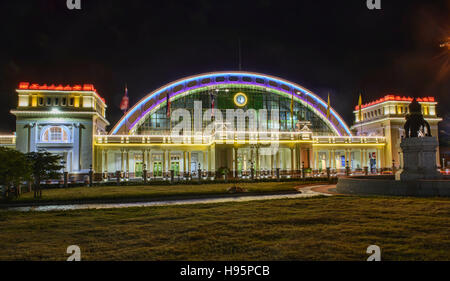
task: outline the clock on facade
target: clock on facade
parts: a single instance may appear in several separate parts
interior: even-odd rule
[[[242,107],[246,105],[248,101],[248,100],[247,96],[243,93],[241,92],[239,92],[235,94],[234,98],[234,102],[237,106]]]

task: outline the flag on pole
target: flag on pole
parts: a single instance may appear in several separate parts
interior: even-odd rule
[[[358,103],[358,118],[361,123],[362,120],[362,97],[360,93]]]
[[[211,103],[211,107],[212,111],[211,112],[211,116],[214,117],[214,113],[215,101],[215,97],[213,91],[210,92]]]
[[[328,92],[328,96],[327,109],[326,116],[328,120],[330,117],[330,95]]]
[[[171,105],[169,92],[167,92],[167,96],[166,111],[167,117],[170,118],[170,115]]]
[[[120,104],[120,108],[124,113],[128,110],[129,106],[128,90],[126,85],[125,87],[125,93]]]

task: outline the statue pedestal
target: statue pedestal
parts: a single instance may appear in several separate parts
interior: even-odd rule
[[[437,179],[441,178],[441,174],[437,171],[436,158],[436,153],[438,145],[438,140],[434,137],[414,137],[410,138],[404,138],[401,143],[400,146],[403,152],[403,167],[395,175],[395,180],[408,181],[412,181],[420,179]]]

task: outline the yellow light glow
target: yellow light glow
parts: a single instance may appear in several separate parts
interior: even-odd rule
[[[74,107],[79,107],[80,105],[80,98],[78,97],[74,97]]]
[[[37,96],[35,95],[34,94],[31,98],[31,105],[32,107],[36,107],[37,105]]]

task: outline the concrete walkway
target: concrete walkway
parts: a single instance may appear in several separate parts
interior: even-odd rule
[[[146,202],[124,203],[103,203],[81,204],[55,205],[32,206],[18,207],[12,207],[1,210],[4,211],[19,211],[23,212],[36,211],[63,211],[72,210],[95,209],[109,209],[120,208],[139,207],[162,206],[180,205],[203,204],[223,203],[230,202],[242,202],[266,200],[283,199],[308,198],[322,195],[331,196],[331,194],[329,193],[315,191],[314,189],[322,186],[318,185],[314,185],[301,188],[298,188],[299,193],[292,194],[264,195],[240,196],[233,197],[190,199],[156,201]]]

